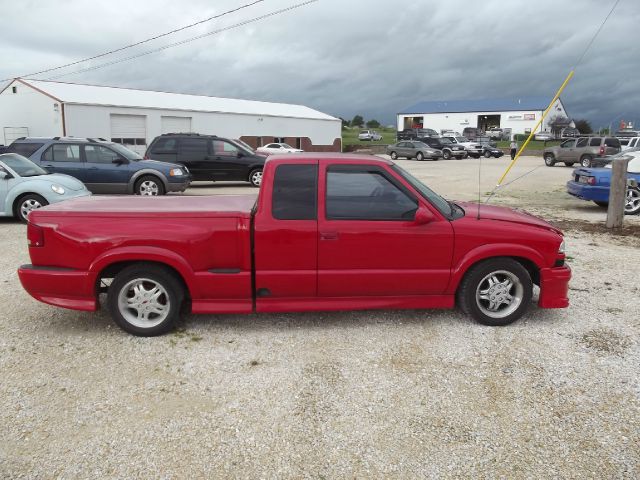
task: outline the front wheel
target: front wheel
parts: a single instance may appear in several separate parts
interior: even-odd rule
[[[170,331],[179,316],[180,308],[184,295],[183,287],[172,271],[161,266],[145,264],[134,264],[124,269],[118,273],[109,287],[107,298],[107,305],[112,317],[118,326],[127,332],[137,336],[157,336]]]
[[[423,161],[424,159],[424,154],[422,152],[418,152],[416,156],[416,159],[419,161]]]
[[[486,158],[490,158],[492,154],[491,153],[490,151],[485,151],[484,153],[484,157]]]
[[[627,193],[624,211],[625,215],[634,215],[640,213],[640,189],[636,188],[628,188]]]
[[[448,150],[443,150],[443,159],[448,160],[451,158],[451,152]]]
[[[260,187],[262,179],[263,173],[262,169],[255,169],[250,172],[248,179],[249,177],[249,183],[253,186],[257,188]]]
[[[46,199],[39,195],[35,194],[27,194],[19,199],[14,206],[14,212],[17,218],[22,222],[27,223],[28,218],[28,214],[32,211],[47,205],[49,204]]]
[[[479,263],[471,268],[466,274],[457,292],[458,304],[465,313],[472,316],[480,323],[492,326],[503,326],[512,323],[521,317],[528,309],[532,296],[532,280],[527,270],[518,262],[509,258],[494,258]]]
[[[545,154],[544,157],[545,166],[552,167],[555,165],[555,158],[553,154]]]
[[[150,175],[145,175],[136,182],[135,191],[136,195],[147,196],[154,196],[165,195],[164,186],[160,179],[154,176]]]
[[[390,158],[393,160],[396,160],[398,157],[397,153],[394,151],[393,150],[390,154]]]

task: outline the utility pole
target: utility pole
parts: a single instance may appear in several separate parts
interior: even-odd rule
[[[629,158],[621,157],[612,161],[612,170],[608,209],[607,214],[606,227],[611,229],[616,228],[621,228],[623,224],[624,212],[627,188],[627,171]]]

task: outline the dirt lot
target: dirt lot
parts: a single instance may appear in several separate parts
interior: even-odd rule
[[[0,406],[0,478],[630,478],[640,478],[640,316],[637,266],[640,261],[640,217],[629,218],[623,236],[603,232],[604,211],[594,205],[568,198],[563,189],[572,169],[542,167],[500,193],[495,202],[523,207],[561,224],[566,230],[572,268],[571,307],[565,310],[538,310],[535,306],[526,318],[507,328],[490,328],[472,323],[456,311],[410,311],[228,316],[189,316],[174,334],[150,339],[131,337],[115,327],[103,311],[93,314],[63,310],[37,303],[22,290],[15,272],[18,265],[28,262],[24,227],[14,221],[0,220]],[[478,198],[478,160],[400,163],[447,197],[468,200]],[[508,161],[483,159],[481,193],[490,191]],[[232,193],[251,190],[246,186],[202,185],[189,189],[189,194]],[[509,178],[515,178],[542,163],[540,159],[526,157]]]

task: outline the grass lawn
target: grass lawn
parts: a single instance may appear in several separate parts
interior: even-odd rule
[[[350,145],[358,145],[365,146],[373,144],[382,144],[380,145],[392,144],[396,142],[396,129],[391,128],[391,129],[382,127],[373,129],[383,137],[380,141],[360,141],[358,138],[358,134],[363,130],[368,128],[347,128],[342,131],[342,140],[343,146]]]

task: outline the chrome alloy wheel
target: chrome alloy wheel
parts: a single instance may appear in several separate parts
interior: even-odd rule
[[[476,292],[476,303],[480,310],[486,315],[492,318],[503,318],[511,314],[519,307],[522,302],[524,293],[524,289],[523,285],[519,279],[514,273],[504,270],[500,270],[487,274],[478,285]]]
[[[159,189],[158,185],[155,181],[151,180],[145,180],[140,184],[139,189],[139,194],[142,196],[155,196],[159,194]]]
[[[141,328],[151,328],[163,322],[169,313],[170,309],[170,302],[168,294],[164,287],[155,281],[145,278],[137,278],[130,281],[122,288],[118,294],[118,308],[123,318],[132,325]]]
[[[263,174],[261,170],[259,170],[252,173],[250,178],[250,182],[254,185],[256,186],[260,186],[261,185],[262,177]]]
[[[30,198],[20,203],[20,213],[22,217],[26,220],[29,213],[34,210],[41,208],[43,206],[37,199]]]
[[[635,214],[640,212],[640,189],[628,188],[625,203],[625,213],[630,214]]]

